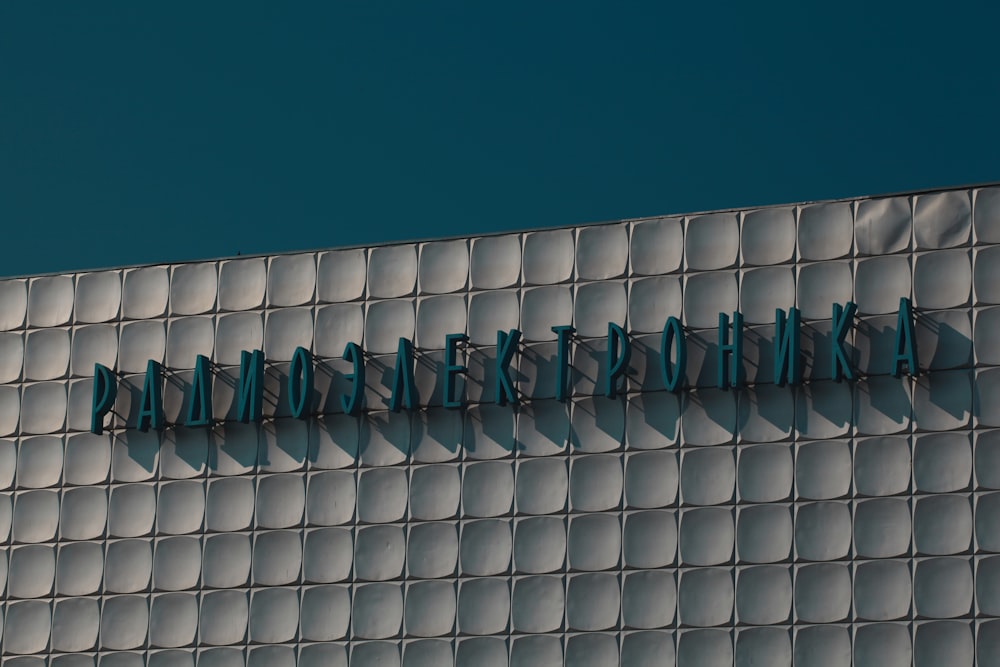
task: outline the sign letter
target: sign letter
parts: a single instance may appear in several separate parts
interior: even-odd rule
[[[774,347],[775,347],[774,362],[774,381],[779,386],[785,386],[785,384],[796,385],[800,383],[802,373],[800,347],[800,339],[801,319],[800,312],[797,308],[791,307],[787,316],[783,310],[777,308],[776,313]]]
[[[517,350],[521,336],[521,332],[515,328],[506,333],[501,330],[497,331],[496,381],[495,386],[495,400],[498,405],[504,405],[517,402],[517,395],[512,381],[509,374],[510,367],[513,357]]]
[[[412,342],[408,339],[400,337],[399,341],[389,408],[392,412],[398,412],[402,406],[409,410],[415,408],[417,403],[414,376],[414,356]]]
[[[686,373],[686,342],[680,321],[676,317],[670,316],[667,321],[661,337],[660,355],[661,373],[667,390],[676,393],[682,388]],[[671,350],[676,345],[675,359],[671,362]]]
[[[836,302],[832,305],[831,356],[831,378],[835,381],[839,382],[845,379],[849,381],[856,377],[848,361],[844,345],[846,337],[852,325],[858,307],[854,302],[849,302],[843,307]]]
[[[352,382],[351,394],[341,396],[341,404],[345,414],[354,415],[360,411],[365,383],[365,368],[363,360],[363,353],[359,345],[353,342],[348,342],[341,358],[346,361],[351,361],[353,366],[352,373],[345,378]]]
[[[111,370],[100,364],[95,364],[92,411],[91,432],[99,435],[103,433],[104,418],[114,405],[116,399],[117,387],[114,374]]]
[[[719,312],[718,343],[717,386],[722,389],[740,386],[741,381],[742,357],[743,342],[742,338],[743,322],[743,315],[738,311],[733,313],[732,330],[732,342],[730,342],[730,324],[728,314]]]
[[[309,351],[302,347],[297,347],[293,354],[289,369],[288,384],[289,405],[293,418],[304,419],[308,417],[312,403],[313,384],[313,368]]]
[[[630,358],[631,350],[630,342],[624,330],[617,324],[609,322],[608,327],[607,372],[605,388],[605,396],[612,399],[616,398],[619,388],[619,379],[625,376]]]
[[[148,360],[137,424],[139,430],[145,432],[151,427],[156,430],[163,429],[162,390],[162,369],[160,364],[153,360]]]
[[[467,341],[468,337],[463,334],[447,334],[445,338],[445,352],[443,372],[443,398],[442,403],[445,408],[456,408],[461,407],[461,399],[454,396],[456,375],[467,372],[466,366],[457,363],[458,343]]]
[[[237,420],[243,423],[260,422],[262,417],[263,388],[264,380],[264,360],[263,353],[259,350],[254,350],[252,353],[244,350],[241,354],[240,373],[239,379]]]
[[[551,330],[557,334],[557,370],[555,399],[559,401],[566,401],[568,393],[570,341],[571,337],[575,330],[572,326],[566,325],[553,326]]]
[[[185,426],[204,426],[209,425],[213,422],[212,399],[212,385],[211,364],[209,359],[203,355],[198,355],[192,381],[192,390],[189,402],[186,422]]]
[[[900,302],[895,339],[893,367],[892,376],[899,378],[903,372],[902,367],[905,362],[907,366],[907,373],[913,377],[919,374],[916,340],[911,300],[903,297]]]

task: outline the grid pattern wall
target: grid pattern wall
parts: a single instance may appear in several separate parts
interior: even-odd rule
[[[850,667],[1000,665],[1000,189],[982,189],[637,221],[479,238],[0,281],[0,557],[3,664],[20,667],[441,666],[784,665]],[[183,422],[198,354],[213,359],[215,427],[139,432],[134,427],[147,359],[165,364],[164,407],[167,422]],[[775,308],[801,308],[806,382],[798,387],[775,387],[771,370]],[[240,351],[260,348],[268,359],[265,417],[261,425],[232,422]],[[718,312],[745,314],[745,389],[715,389]],[[848,340],[861,380],[838,383],[828,379],[832,303],[857,302],[860,316]],[[285,376],[295,347],[310,349],[317,363],[315,417],[299,421],[288,417]],[[671,314],[687,327],[689,390],[665,392],[659,372],[659,333]],[[386,408],[398,337],[414,339],[421,409],[394,413]],[[517,408],[493,404],[496,331],[514,327],[525,334],[513,366],[523,401]],[[896,379],[890,373],[899,297],[914,300],[922,376]],[[634,341],[626,391],[615,401],[602,396],[608,321],[623,325]],[[441,408],[442,347],[449,332],[469,335],[461,409]],[[340,414],[346,342],[362,344],[368,365],[364,415]],[[89,433],[94,363],[114,368],[122,384],[104,436]],[[555,325],[573,324],[571,399],[555,401]]]

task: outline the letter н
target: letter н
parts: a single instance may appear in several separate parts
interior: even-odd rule
[[[727,313],[719,313],[718,338],[717,385],[721,389],[735,388],[739,387],[742,381],[743,315],[737,310],[733,313],[732,332],[732,342],[730,342],[730,322]]]

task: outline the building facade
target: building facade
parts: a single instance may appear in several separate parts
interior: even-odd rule
[[[858,667],[1000,665],[1000,188],[987,187],[640,220],[481,237],[0,280],[0,534],[3,538],[2,663],[11,667],[462,666],[725,666]]]

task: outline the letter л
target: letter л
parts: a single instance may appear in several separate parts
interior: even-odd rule
[[[192,389],[187,412],[186,426],[203,426],[210,425],[213,421],[211,362],[205,355],[197,355],[192,384]]]
[[[910,299],[903,296],[900,301],[895,340],[892,376],[899,378],[902,374],[902,367],[905,362],[907,366],[908,375],[915,376],[919,374],[919,369],[912,306]]]
[[[412,341],[403,337],[399,338],[397,355],[395,365],[392,389],[389,405],[389,409],[394,412],[398,412],[402,406],[409,410],[415,408],[417,403],[414,376],[414,357]]]

